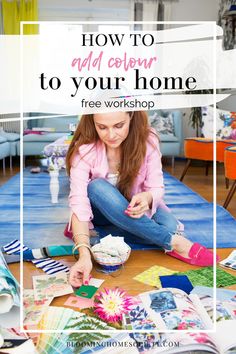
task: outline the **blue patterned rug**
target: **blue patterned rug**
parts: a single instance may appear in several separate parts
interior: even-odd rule
[[[67,202],[67,198],[69,191],[68,179],[63,171],[60,172],[60,191],[58,204],[51,204],[49,188],[49,175],[44,172],[37,174],[31,174],[27,168],[24,172],[24,244],[29,247],[34,248],[62,244],[71,244],[71,241],[63,236],[63,232],[69,217],[69,210]],[[165,201],[175,215],[185,226],[185,231],[190,240],[199,242],[208,247],[213,247],[213,205],[197,194],[171,175],[164,173],[166,193],[165,196]],[[19,205],[20,195],[20,177],[18,173],[0,188],[0,246],[20,237],[20,209]],[[217,247],[221,248],[236,247],[236,240],[234,236],[236,228],[236,220],[232,217],[230,213],[220,206],[217,206]],[[131,244],[132,249],[152,249],[156,247],[139,244]],[[112,231],[111,227],[105,227],[99,230],[103,236]]]

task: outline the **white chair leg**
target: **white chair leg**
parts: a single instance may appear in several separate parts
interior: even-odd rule
[[[3,174],[4,176],[6,172],[5,165],[5,158],[3,158],[3,164],[2,162],[3,170]]]

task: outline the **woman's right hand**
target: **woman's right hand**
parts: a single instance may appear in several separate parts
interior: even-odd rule
[[[85,255],[87,256],[80,256],[79,260],[71,267],[70,271],[69,280],[70,284],[74,287],[79,287],[83,284],[88,286],[90,273],[92,269],[92,263],[90,255]]]

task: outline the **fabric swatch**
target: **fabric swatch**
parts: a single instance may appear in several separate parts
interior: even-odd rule
[[[164,276],[160,276],[160,281],[162,285],[163,288],[175,288],[183,290],[186,294],[190,294],[190,293],[193,289],[193,287],[191,283],[186,275],[168,275]]]
[[[14,240],[2,247],[3,252],[4,252],[8,255],[20,255],[21,244],[19,240]],[[22,245],[23,256],[23,260],[30,261],[33,259],[35,258],[31,249],[24,245]],[[20,261],[19,259],[18,262]]]
[[[19,255],[20,251],[20,248],[21,244],[19,240],[14,240],[4,246],[3,247],[3,251],[8,254],[12,254],[16,253],[16,254],[18,253]],[[27,250],[29,250],[29,248],[23,245],[22,248],[23,248],[23,252]]]
[[[56,261],[50,258],[46,258],[34,259],[34,256],[32,250],[26,246],[23,245],[23,259],[26,260],[31,260],[32,262],[36,267],[41,269],[46,273],[50,275],[52,274],[56,274],[60,272],[64,272],[67,273],[69,272],[69,268],[58,261]],[[21,244],[19,240],[15,240],[4,246],[3,245],[3,250],[6,254],[11,255],[16,254],[14,255],[20,254],[20,248]]]
[[[41,269],[46,273],[50,275],[52,274],[56,274],[60,272],[63,272],[67,273],[69,272],[69,268],[65,265],[61,263],[50,258],[46,258],[42,259],[32,260],[32,262],[36,267]]]
[[[171,275],[177,272],[161,266],[152,266],[152,267],[141,273],[133,278],[133,279],[141,282],[148,285],[154,286],[158,288],[161,288],[161,285],[159,277],[161,275]]]
[[[191,270],[184,272],[180,272],[176,274],[183,274],[187,275],[193,286],[201,285],[204,286],[212,287],[214,286],[213,281],[213,267],[206,267],[195,270]],[[217,277],[216,282],[216,287],[219,287],[218,288],[236,284],[236,277],[230,274],[218,267],[217,266],[216,273]]]

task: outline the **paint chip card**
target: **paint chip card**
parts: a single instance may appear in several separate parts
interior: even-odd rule
[[[89,308],[94,306],[94,301],[92,299],[84,298],[77,296],[70,296],[64,304],[66,306],[75,307],[81,309]]]
[[[87,285],[82,285],[81,287],[75,290],[75,294],[78,296],[83,297],[81,298],[86,298],[91,299],[96,292],[97,292],[98,288],[93,286]]]
[[[104,281],[103,279],[91,278],[89,281],[89,285],[99,288]]]

